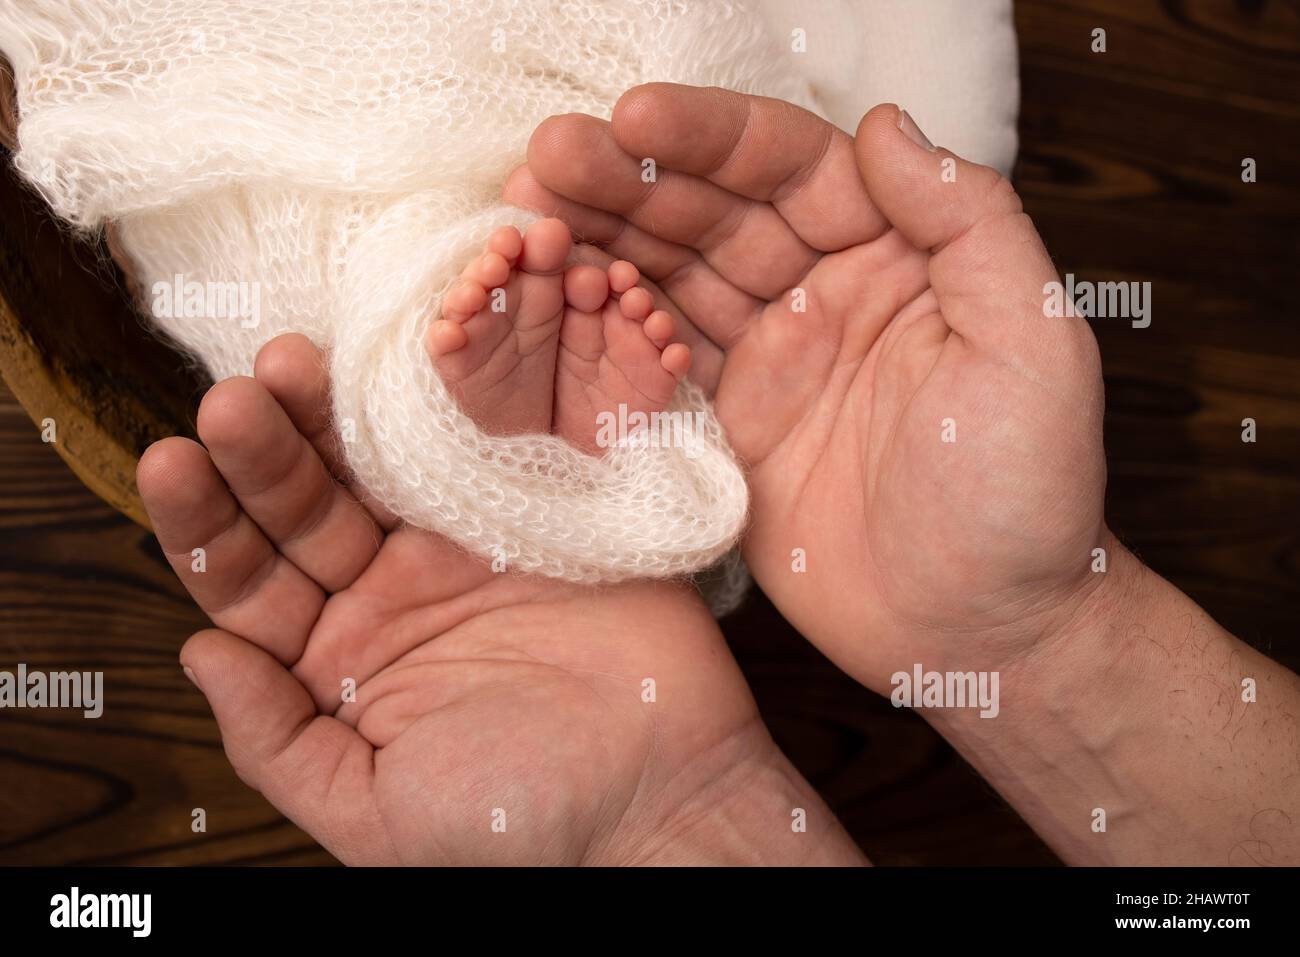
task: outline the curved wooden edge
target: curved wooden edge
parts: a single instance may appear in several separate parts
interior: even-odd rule
[[[133,452],[121,446],[116,436],[100,424],[94,412],[75,403],[69,396],[77,394],[68,381],[46,362],[19,322],[15,312],[0,292],[0,374],[38,430],[46,420],[53,420],[56,439],[52,444],[61,458],[90,490],[140,526],[153,530],[135,483],[136,457]]]
[[[0,55],[0,144],[12,151],[17,150],[17,137],[18,113],[15,87],[12,68],[6,58]]]

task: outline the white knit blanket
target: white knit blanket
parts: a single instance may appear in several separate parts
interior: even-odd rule
[[[704,431],[698,442],[615,449],[594,458],[551,436],[492,437],[475,428],[435,375],[421,342],[442,294],[495,227],[530,219],[498,199],[505,177],[523,158],[529,134],[547,115],[575,111],[606,115],[623,90],[650,79],[721,85],[808,102],[807,92],[742,2],[420,0],[128,0],[117,2],[3,0],[0,24],[20,95],[19,168],[66,221],[92,229],[114,220],[143,289],[220,289],[224,292],[189,309],[155,296],[157,325],[217,378],[250,373],[259,346],[284,331],[302,331],[330,351],[335,413],[353,472],[372,494],[407,522],[443,533],[471,551],[514,568],[581,582],[671,576],[708,566],[733,544],[746,517],[746,483],[700,390],[681,388],[674,409],[698,413]]]
[[[683,382],[672,410],[697,413],[705,434],[689,447],[616,448],[597,459],[551,436],[492,437],[475,428],[435,375],[421,342],[442,294],[495,227],[532,219],[498,200],[504,177],[523,160],[529,134],[547,115],[578,111],[606,117],[620,93],[641,82],[664,80],[760,93],[819,109],[809,88],[811,50],[800,50],[766,0],[237,0],[0,0],[0,48],[14,67],[20,112],[18,170],[67,222],[92,231],[112,220],[143,290],[207,290],[191,311],[169,294],[150,303],[157,326],[217,378],[250,373],[259,347],[287,330],[305,333],[330,353],[335,415],[354,475],[385,505],[411,524],[443,533],[475,554],[522,571],[587,582],[687,573],[711,564],[735,542],[747,515],[746,484],[703,393]],[[861,29],[847,2],[839,2],[844,31]]]

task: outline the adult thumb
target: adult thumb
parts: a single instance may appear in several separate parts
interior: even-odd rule
[[[399,862],[380,818],[374,795],[374,750],[356,731],[332,717],[320,715],[309,693],[276,659],[257,646],[228,632],[215,629],[195,633],[183,647],[180,658],[186,673],[207,698],[220,729],[226,754],[238,775],[343,862],[354,864]]]
[[[1086,322],[1076,317],[1048,318],[1046,286],[1059,280],[1050,258],[1011,184],[994,169],[969,162],[931,144],[910,115],[890,103],[873,108],[859,124],[855,145],[858,167],[872,202],[911,244],[930,253],[929,278],[941,311],[951,328],[973,345],[1023,367],[1043,368],[1043,363],[1060,362],[1063,353],[1095,348]]]

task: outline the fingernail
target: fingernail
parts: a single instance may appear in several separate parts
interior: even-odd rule
[[[187,666],[182,666],[182,669],[185,675],[195,687],[202,691],[202,689],[192,669]]]
[[[907,111],[900,111],[899,128],[914,143],[930,152],[935,152],[936,148],[934,145],[919,127]]]

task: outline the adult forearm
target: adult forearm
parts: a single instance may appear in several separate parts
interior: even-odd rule
[[[1109,576],[1059,633],[1045,636],[1001,681],[1001,710],[997,719],[982,719],[968,711],[928,712],[933,722],[1067,862],[1086,864],[1300,864],[1300,678],[1228,634],[1192,601],[1111,540]]]

